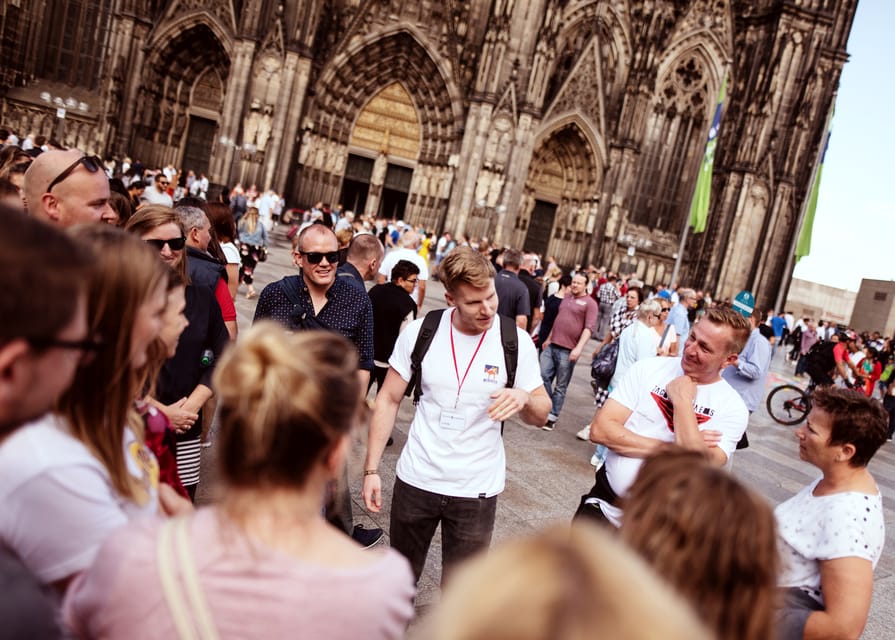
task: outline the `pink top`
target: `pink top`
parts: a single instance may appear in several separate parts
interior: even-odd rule
[[[415,585],[408,562],[393,549],[369,551],[379,557],[365,566],[336,568],[313,564],[251,543],[234,528],[222,525],[214,508],[198,510],[191,524],[191,548],[203,591],[220,638],[268,638],[384,639],[401,638],[414,612]],[[178,637],[164,595],[157,566],[157,544],[161,521],[155,520],[125,527],[112,536],[101,550],[96,563],[69,588],[64,605],[64,620],[82,637],[146,639]]]

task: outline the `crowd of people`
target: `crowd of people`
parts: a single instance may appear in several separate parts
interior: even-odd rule
[[[421,627],[433,638],[579,638],[599,629],[612,638],[857,638],[866,623],[885,531],[882,498],[867,465],[892,432],[876,392],[884,369],[847,356],[859,349],[858,335],[841,331],[830,368],[806,352],[805,369],[819,384],[808,421],[796,431],[798,456],[819,470],[817,479],[775,509],[729,473],[762,390],[776,339],[761,311],[745,314],[688,287],[655,286],[594,267],[565,270],[548,258],[443,234],[440,238],[404,223],[338,213],[321,203],[293,216],[291,255],[296,271],[256,291],[252,277],[272,239],[274,219],[236,188],[229,202],[208,202],[200,174],[175,198],[176,177],[162,170],[150,180],[157,194],[133,207],[130,179],[117,209],[107,163],[75,150],[49,150],[36,154],[0,153],[0,170],[25,164],[13,197],[1,203],[0,270],[5,295],[0,301],[0,573],[7,595],[0,607],[0,624],[15,637],[231,637],[400,638],[405,634],[435,531],[440,526],[444,597]],[[596,444],[593,486],[582,497],[572,524],[489,549],[507,473],[502,430],[522,424],[549,431],[565,428],[561,415],[575,362],[593,359],[594,417],[577,435]],[[389,487],[379,469],[404,397],[413,398],[413,417]],[[354,524],[348,481],[361,475],[364,506],[375,515],[388,505],[390,548],[376,547],[384,532]],[[194,504],[212,421],[217,465],[215,498],[199,509]],[[234,299],[243,283],[247,299],[257,297],[253,327],[239,332]],[[447,307],[421,314],[429,277],[442,282]],[[363,469],[347,470],[356,430],[367,428]],[[833,384],[835,375],[873,380],[870,395]]]

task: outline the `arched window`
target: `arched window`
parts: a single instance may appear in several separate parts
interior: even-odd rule
[[[684,219],[688,215],[696,177],[706,141],[706,104],[709,92],[707,84],[708,73],[699,57],[690,55],[681,57],[659,84],[655,105],[650,115],[631,206],[630,222],[651,228],[676,234],[680,232]]]

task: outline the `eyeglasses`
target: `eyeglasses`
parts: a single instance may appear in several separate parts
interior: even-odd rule
[[[406,279],[404,280],[405,284],[411,285],[412,287],[416,287],[418,282],[418,278],[413,278],[415,279]]]
[[[660,314],[661,313],[666,313],[670,311],[670,307],[662,307]]]
[[[160,252],[166,244],[173,251],[179,251],[183,249],[185,245],[185,237],[184,236],[167,239],[146,239],[143,241],[152,246]]]
[[[157,180],[156,183],[157,184],[161,186],[165,187],[169,185],[169,183],[170,182],[166,181]]]
[[[316,265],[321,263],[321,261],[325,258],[329,264],[338,264],[339,260],[339,251],[325,252],[310,252],[298,251],[299,254],[307,259],[309,263]]]
[[[44,350],[54,348],[81,351],[81,365],[84,365],[93,360],[97,353],[105,344],[101,338],[95,337],[77,341],[54,339],[56,338],[30,338],[28,341],[32,347],[38,350]]]
[[[47,193],[51,192],[53,187],[65,180],[79,165],[83,165],[91,174],[104,169],[103,161],[98,156],[82,156],[62,172],[51,182],[47,188]]]

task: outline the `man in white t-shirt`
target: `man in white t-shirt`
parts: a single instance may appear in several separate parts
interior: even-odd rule
[[[699,322],[693,326],[682,350],[682,358],[652,358],[635,363],[621,379],[591,423],[591,440],[609,448],[604,465],[597,471],[593,488],[584,496],[576,514],[619,526],[622,514],[618,502],[632,484],[644,459],[668,443],[703,452],[715,465],[725,466],[748,424],[748,410],[739,395],[721,376],[722,368],[735,363],[749,336],[750,325],[742,315],[728,308],[710,308]]]
[[[417,304],[418,310],[422,310],[426,289],[426,283],[429,277],[428,262],[416,252],[420,242],[419,234],[412,229],[407,229],[400,237],[400,248],[394,248],[388,251],[379,268],[377,279],[377,284],[383,284],[391,280],[391,269],[400,260],[407,260],[415,264],[420,269],[417,287],[411,296]]]
[[[495,321],[498,301],[494,285],[495,270],[487,258],[468,247],[456,249],[443,259],[441,270],[447,304],[454,308],[444,311],[421,365],[420,388],[422,392],[406,443],[398,461],[390,518],[391,545],[409,559],[417,580],[421,574],[437,524],[442,524],[443,575],[463,559],[489,545],[494,524],[497,498],[504,488],[506,465],[500,424],[517,414],[524,423],[541,426],[551,405],[540,378],[535,347],[527,332],[517,327],[518,353],[514,387],[506,388],[507,375],[500,323]],[[411,323],[399,337],[389,362],[390,367],[378,395],[371,420],[362,494],[367,508],[378,513],[382,505],[382,488],[378,468],[385,445],[395,423],[398,408],[411,377],[411,357],[423,319]]]
[[[11,510],[7,495],[19,486],[18,468],[10,468],[3,460],[26,467],[39,466],[42,459],[53,455],[52,443],[41,441],[38,456],[23,459],[16,455],[5,456],[10,450],[9,443],[26,432],[22,425],[47,413],[70,385],[80,362],[99,343],[90,339],[87,315],[86,285],[94,257],[66,234],[18,211],[4,208],[0,212],[4,222],[4,232],[0,237],[0,286],[11,304],[4,304],[0,326],[0,494],[5,508],[0,513],[0,581],[3,585],[3,598],[0,602],[0,627],[11,637],[61,637],[55,622],[54,606],[40,585],[57,581],[69,575],[63,566],[81,560],[81,569],[87,565],[97,549],[81,539],[70,529],[58,532],[73,542],[68,556],[52,555],[44,551],[28,558],[16,541],[41,537],[42,531],[34,531]],[[56,485],[54,494],[42,503],[28,502],[39,530],[52,526],[40,519],[40,511],[52,498],[71,502],[71,493],[62,485]]]

